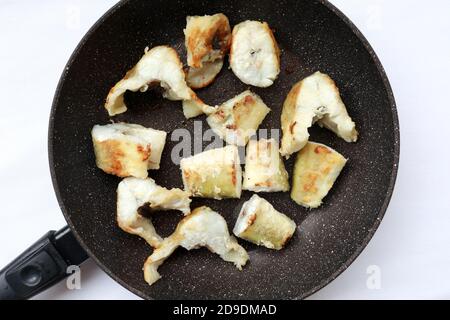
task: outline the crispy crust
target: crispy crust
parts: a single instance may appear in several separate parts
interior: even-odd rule
[[[291,144],[297,146],[294,148],[299,148],[300,141],[297,141],[295,134],[294,134],[297,123],[295,116],[297,98],[301,91],[302,85],[303,83],[300,81],[294,85],[288,94],[283,104],[281,116],[281,123],[282,131],[283,135],[281,141],[281,146],[280,151],[283,156],[287,156],[290,154]]]
[[[97,166],[105,172],[111,174],[121,177],[125,177],[132,176],[140,178],[146,178],[148,174],[146,170],[153,169],[159,169],[159,164],[162,152],[164,148],[166,136],[165,132],[148,128],[136,124],[116,123],[115,124],[99,125],[95,125],[91,132]]]
[[[180,165],[184,187],[192,196],[199,197],[219,199],[226,198],[240,198],[241,192],[242,174],[237,147],[229,145],[223,148],[219,148],[205,151],[191,157],[182,159]]]
[[[150,146],[134,145],[124,142],[113,140],[98,141],[94,140],[94,149],[96,157],[96,163],[98,167],[108,174],[112,174],[121,177],[135,176],[141,178],[147,177],[147,172],[148,166],[147,161],[150,156],[151,152]]]
[[[237,220],[233,229],[233,233],[238,237],[259,245],[272,249],[279,250],[283,248],[296,230],[296,225],[294,221],[284,214],[278,211],[266,200],[255,194],[247,201],[243,205]]]
[[[229,144],[234,144],[240,146],[246,145],[249,139],[256,131],[270,110],[258,95],[248,90],[247,90],[225,102],[217,108],[216,112],[207,117],[207,121],[213,131]]]
[[[124,155],[123,151],[121,149],[121,143],[117,141],[109,140],[100,142],[94,143],[96,145],[95,149],[97,166],[107,173],[116,175],[120,177],[126,177],[129,173],[123,170],[122,159]]]
[[[221,13],[209,16],[197,16],[187,17],[187,23],[185,31],[185,43],[188,55],[188,66],[196,68],[201,68],[205,59],[209,55],[216,55],[216,57],[206,59],[206,60],[211,62],[217,59],[222,59],[228,51],[231,43],[231,28],[227,17]],[[213,44],[215,39],[218,39],[220,48],[216,54]]]
[[[347,160],[340,154],[336,151],[322,144],[312,142],[308,142],[302,150],[298,153],[294,169],[291,197],[296,203],[309,208],[315,208],[320,206],[323,199],[332,187],[335,181],[339,175]]]

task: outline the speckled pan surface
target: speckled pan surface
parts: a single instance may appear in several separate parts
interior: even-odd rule
[[[369,45],[356,28],[342,14],[325,1],[201,1],[135,1],[120,2],[95,24],[76,49],[63,74],[55,96],[49,130],[49,150],[50,164],[56,193],[63,212],[74,233],[89,253],[108,274],[134,293],[148,299],[217,298],[286,299],[303,298],[318,290],[339,275],[365,247],[381,221],[393,190],[399,156],[399,131],[394,99],[384,71]],[[109,90],[141,56],[146,46],[170,44],[184,56],[183,33],[186,15],[212,14],[219,12],[226,14],[233,25],[247,19],[265,20],[273,28],[282,52],[281,58],[282,72],[274,85],[266,89],[252,88],[272,110],[262,124],[262,128],[280,128],[280,114],[283,101],[293,83],[318,70],[328,73],[336,82],[350,114],[357,124],[361,139],[355,144],[345,143],[327,130],[314,127],[311,131],[311,140],[327,144],[350,159],[322,207],[309,211],[291,201],[288,193],[259,194],[271,202],[275,208],[294,219],[298,226],[295,236],[284,251],[272,251],[241,241],[250,254],[250,262],[241,273],[233,265],[204,249],[189,251],[180,248],[160,268],[162,279],[150,287],[144,281],[141,268],[151,249],[144,241],[120,230],[115,221],[115,192],[119,179],[96,168],[90,133],[93,124],[107,124],[110,120],[102,105]],[[145,93],[126,93],[129,111],[114,119],[140,124],[169,132],[168,139],[159,171],[150,171],[150,175],[160,184],[167,187],[183,187],[179,169],[170,159],[171,149],[177,142],[170,141],[170,132],[180,127],[194,132],[194,120],[184,120],[180,102],[164,101],[156,90]],[[224,67],[212,86],[197,92],[209,104],[220,103],[248,88]],[[205,204],[224,215],[231,230],[237,215],[236,207],[252,195],[244,191],[242,199],[222,201],[194,199],[193,206]],[[170,234],[181,217],[178,212],[160,212],[153,219],[158,231],[164,235]],[[195,119],[201,123],[204,131],[208,127],[203,116]],[[293,161],[292,157],[285,165],[292,174]]]

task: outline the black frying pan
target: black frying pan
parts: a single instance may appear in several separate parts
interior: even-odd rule
[[[371,239],[385,212],[393,190],[399,157],[399,130],[394,98],[382,66],[368,43],[357,29],[341,12],[324,0],[283,1],[199,1],[138,0],[120,2],[99,20],[83,39],[68,62],[55,95],[49,126],[49,160],[55,190],[59,203],[70,228],[47,235],[0,273],[0,297],[5,298],[27,298],[64,277],[66,265],[79,263],[86,258],[81,247],[114,279],[131,291],[144,298],[266,298],[303,298],[325,286],[349,266]],[[273,29],[282,51],[282,72],[274,85],[266,89],[252,88],[272,110],[261,128],[279,128],[282,102],[293,83],[318,70],[328,73],[337,83],[350,114],[357,124],[361,139],[355,144],[348,144],[325,129],[315,128],[311,130],[311,139],[331,146],[350,159],[323,206],[315,210],[307,210],[293,203],[287,193],[263,194],[276,208],[294,219],[299,228],[285,250],[272,251],[241,241],[250,254],[250,262],[241,272],[205,249],[189,251],[180,248],[159,268],[163,278],[150,287],[144,281],[141,268],[152,249],[142,240],[120,230],[115,221],[115,190],[120,180],[96,168],[90,133],[93,124],[107,124],[110,120],[102,105],[109,90],[140,58],[145,47],[166,44],[173,46],[185,59],[183,30],[186,16],[222,12],[228,16],[232,25],[247,19],[266,20]],[[194,120],[184,120],[180,102],[165,101],[156,90],[145,93],[126,93],[129,111],[113,119],[139,124],[169,132],[180,126],[192,131]],[[218,104],[248,88],[224,67],[214,84],[198,93],[208,104]],[[160,184],[167,187],[182,187],[179,169],[170,159],[170,151],[174,144],[169,137],[159,171],[151,171],[150,175]],[[195,198],[192,207],[206,204],[222,214],[231,228],[236,218],[236,207],[251,196],[251,192],[244,192],[241,200],[220,201]],[[154,223],[158,231],[165,236],[171,233],[181,217],[178,212],[167,212],[155,215]],[[293,158],[286,163],[288,171],[292,172]],[[203,118],[199,116],[204,130],[208,128]]]

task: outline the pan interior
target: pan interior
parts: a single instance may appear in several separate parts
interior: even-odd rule
[[[396,173],[398,133],[392,97],[381,72],[369,51],[350,27],[326,5],[318,1],[127,1],[120,4],[89,32],[74,54],[63,76],[55,99],[49,140],[52,170],[56,191],[65,216],[82,243],[101,266],[114,278],[134,292],[145,298],[235,298],[302,298],[329,282],[362,250],[378,225],[392,190],[392,178]],[[145,48],[163,44],[170,44],[185,58],[183,30],[187,15],[213,14],[221,11],[228,16],[232,25],[248,19],[268,21],[281,48],[281,73],[273,85],[267,89],[252,88],[272,110],[260,127],[266,129],[279,128],[282,102],[294,83],[318,70],[327,73],[336,81],[349,113],[357,125],[360,137],[356,144],[348,144],[325,129],[314,127],[311,131],[311,140],[326,144],[340,152],[349,160],[337,182],[319,209],[307,210],[295,204],[286,193],[259,194],[297,222],[298,229],[285,250],[273,251],[240,241],[249,252],[250,262],[241,272],[206,249],[187,251],[179,248],[160,268],[162,279],[150,287],[143,280],[142,265],[152,251],[144,241],[120,230],[115,221],[116,187],[120,180],[96,168],[90,132],[93,125],[110,123],[110,119],[102,106],[109,89],[140,59]],[[126,99],[129,110],[113,119],[138,124],[169,132],[160,170],[149,173],[162,186],[183,188],[179,168],[171,160],[171,150],[178,142],[170,137],[176,128],[185,128],[193,135],[192,146],[201,140],[193,131],[204,132],[208,127],[203,116],[189,120],[184,119],[180,102],[164,100],[157,90],[144,93],[126,93]],[[226,62],[215,83],[197,92],[208,104],[218,104],[249,88],[233,75]],[[231,230],[237,217],[237,208],[253,194],[245,191],[241,199],[223,200],[194,199],[192,206],[207,205],[223,215]],[[171,234],[181,217],[179,212],[156,213],[153,220],[157,230],[163,235]],[[294,157],[285,163],[291,175]]]

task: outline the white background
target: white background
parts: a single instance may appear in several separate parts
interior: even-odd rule
[[[450,298],[450,163],[450,105],[448,97],[450,87],[450,0],[423,1],[419,0],[332,0],[334,4],[339,8],[358,26],[377,52],[390,79],[397,101],[401,131],[401,156],[399,173],[395,191],[388,211],[373,239],[356,261],[335,281],[311,297],[313,299],[349,299]],[[47,157],[47,123],[54,91],[65,64],[74,48],[88,29],[116,1],[62,0],[0,0],[0,137],[0,268],[50,229],[57,229],[65,224],[52,189]],[[82,267],[82,289],[69,291],[63,282],[40,295],[37,299],[133,299],[138,298],[112,280],[89,260]],[[370,266],[377,266],[380,272],[381,288],[375,289],[368,285]]]

